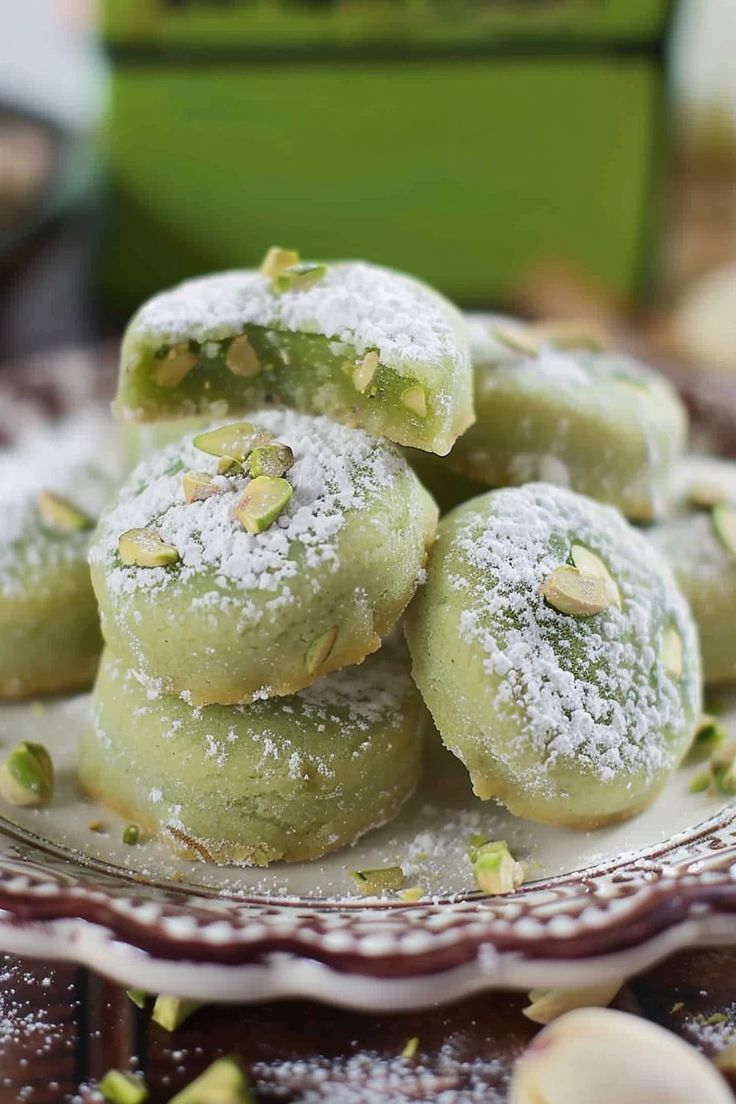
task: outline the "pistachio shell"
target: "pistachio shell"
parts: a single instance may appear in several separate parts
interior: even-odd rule
[[[40,806],[48,804],[52,797],[54,786],[54,773],[52,760],[46,748],[41,744],[22,740],[10,753],[0,768],[0,795],[13,804],[20,806]]]
[[[724,548],[732,557],[736,557],[736,509],[726,503],[721,503],[713,507],[711,516],[714,530]]]
[[[326,265],[305,263],[292,266],[283,270],[272,278],[272,288],[275,293],[280,294],[287,292],[306,290],[322,280],[327,270]]]
[[[210,455],[222,458],[231,458],[240,463],[244,462],[254,448],[268,443],[274,437],[269,431],[250,422],[238,422],[202,433],[193,438],[193,443],[196,448]]]
[[[615,603],[617,589],[610,578],[585,573],[570,565],[562,565],[554,570],[541,587],[541,595],[550,606],[562,613],[574,616],[585,617],[594,615],[602,612]]]
[[[366,896],[380,895],[381,893],[401,890],[404,882],[404,874],[402,868],[398,866],[350,872],[350,876],[356,885],[360,893]]]
[[[216,1060],[196,1079],[169,1100],[169,1104],[252,1104],[253,1098],[250,1093],[245,1076],[235,1060],[227,1056]]]
[[[678,630],[673,626],[669,626],[664,632],[661,640],[659,657],[667,674],[675,680],[679,680],[683,672],[683,655],[682,640]]]
[[[168,995],[159,995],[155,1001],[151,1017],[153,1021],[166,1030],[172,1032],[176,1030],[195,1012],[203,1006],[205,1002],[180,998]]]
[[[129,530],[121,535],[118,541],[118,550],[121,562],[127,566],[150,567],[161,567],[171,565],[179,560],[179,554],[173,546],[165,543],[157,531],[150,528],[142,528]]]
[[[308,673],[313,676],[325,662],[332,651],[338,635],[338,627],[332,627],[312,641],[305,654],[305,665]]]
[[[249,459],[249,471],[252,477],[263,476],[281,477],[294,465],[294,455],[292,449],[287,445],[276,442],[272,444],[257,447],[251,453]]]
[[[653,1104],[657,1101],[675,1104],[732,1104],[733,1099],[729,1088],[713,1067],[699,1052],[669,1031],[641,1018],[609,1009],[585,1008],[566,1013],[541,1031],[531,1042],[514,1067],[509,1092],[509,1104]]]
[[[45,525],[60,532],[82,531],[92,528],[94,524],[92,519],[66,499],[52,492],[43,491],[38,494],[37,503],[40,516]]]
[[[536,1023],[546,1025],[565,1013],[577,1008],[592,1007],[607,1007],[621,988],[622,980],[617,980],[586,988],[572,989],[541,989],[533,990],[529,993],[530,1005],[522,1010],[526,1017]]]
[[[285,270],[298,264],[300,259],[298,251],[274,246],[269,248],[261,263],[259,271],[265,276],[273,278]]]
[[[202,472],[186,472],[183,477],[183,490],[186,504],[205,499],[218,494],[222,493],[223,488],[216,483],[210,474]]]
[[[599,557],[584,546],[574,543],[571,548],[571,558],[575,567],[579,569],[582,573],[609,580],[612,586],[612,594],[614,603],[621,609],[622,603],[618,587],[605,564]]]
[[[244,334],[237,337],[230,343],[225,356],[225,362],[228,369],[235,375],[245,378],[253,377],[259,374],[261,370],[260,361],[247,336]]]
[[[362,362],[356,367],[352,373],[352,380],[357,392],[364,393],[371,384],[379,363],[379,356],[378,352],[374,350],[370,350],[365,355]]]
[[[161,387],[172,388],[178,385],[195,366],[198,360],[197,355],[189,349],[188,343],[184,342],[173,346],[157,364],[154,374],[155,382]]]
[[[427,412],[426,395],[424,389],[421,385],[417,384],[408,388],[401,393],[400,398],[401,403],[409,410],[420,418],[426,418]]]
[[[286,479],[267,476],[258,476],[247,485],[236,511],[236,515],[245,529],[254,535],[264,531],[270,527],[287,505],[293,493],[292,485]]]

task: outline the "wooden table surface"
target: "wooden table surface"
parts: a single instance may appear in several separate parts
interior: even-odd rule
[[[538,1028],[523,1017],[524,994],[485,994],[448,1007],[404,1014],[364,1015],[305,1002],[203,1007],[175,1033],[164,1032],[130,1002],[123,989],[67,964],[51,964],[5,956],[0,961],[0,1104],[56,1104],[65,1100],[87,1104],[101,1099],[91,1086],[110,1067],[143,1071],[151,1091],[151,1104],[162,1104],[223,1052],[240,1055],[258,1101],[345,1104],[432,1102],[441,1104],[504,1104],[511,1064]],[[625,985],[614,1005],[658,1022],[711,1054],[736,1037],[736,950],[683,953]],[[419,1036],[419,1050],[414,1062],[399,1058],[407,1039]]]

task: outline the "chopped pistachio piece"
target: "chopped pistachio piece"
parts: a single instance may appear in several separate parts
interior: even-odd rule
[[[620,593],[618,587],[605,564],[599,557],[584,546],[574,543],[571,548],[571,558],[574,566],[582,573],[604,579],[609,580],[612,590],[613,601],[620,610],[622,606]]]
[[[0,795],[12,804],[20,806],[42,806],[48,804],[53,795],[54,783],[54,772],[52,759],[46,748],[41,744],[28,741],[22,741],[16,745],[0,767]]]
[[[250,422],[239,422],[202,433],[193,438],[193,445],[202,452],[221,458],[230,458],[242,464],[248,457],[253,449],[272,440],[272,435],[269,431]]]
[[[243,1072],[235,1059],[228,1057],[224,1057],[216,1060],[197,1078],[170,1100],[168,1104],[254,1104],[254,1099],[249,1090],[248,1084]]]
[[[400,1056],[402,1059],[413,1060],[417,1054],[420,1042],[419,1037],[413,1037],[408,1040],[403,1049]]]
[[[690,504],[694,507],[700,509],[711,509],[723,501],[726,496],[723,487],[713,482],[702,481],[691,484],[688,490],[687,497]]]
[[[269,528],[282,512],[291,498],[293,491],[291,484],[286,479],[267,476],[258,476],[247,485],[236,511],[236,515],[247,532],[254,535],[264,531]]]
[[[250,475],[254,477],[261,476],[281,477],[294,465],[294,455],[292,449],[287,445],[276,442],[274,443],[257,447],[251,452],[248,463]]]
[[[165,542],[157,531],[149,528],[129,530],[121,535],[118,541],[118,551],[122,563],[127,566],[150,567],[163,567],[176,563],[180,558],[176,549]]]
[[[509,893],[516,889],[524,880],[524,867],[513,858],[505,841],[497,841],[484,844],[478,850],[475,858],[472,862],[473,870],[477,886],[485,893],[496,895]]]
[[[678,631],[674,626],[670,626],[664,632],[661,640],[659,658],[667,674],[675,680],[679,680],[683,672],[683,657],[682,640]]]
[[[278,275],[282,272],[299,264],[300,258],[298,251],[290,249],[285,249],[277,246],[273,246],[268,250],[263,259],[260,266],[260,273],[265,276],[269,277],[273,277]]]
[[[350,876],[361,894],[365,896],[380,895],[385,892],[401,890],[404,882],[404,874],[402,868],[398,866],[381,868],[350,872]]]
[[[195,1012],[204,1006],[205,1002],[180,998],[168,995],[160,995],[156,998],[151,1019],[166,1030],[172,1032],[176,1030]]]
[[[352,371],[352,381],[357,391],[363,394],[371,384],[379,363],[379,356],[378,352],[374,350],[370,350],[365,355],[362,362]]]
[[[608,578],[586,573],[573,566],[563,565],[554,570],[544,583],[540,592],[547,604],[563,614],[581,617],[591,616],[602,612],[615,602],[616,594],[614,590],[615,584]]]
[[[142,1077],[127,1072],[116,1070],[109,1070],[100,1081],[97,1087],[99,1091],[110,1104],[144,1104],[149,1098],[148,1090]]]
[[[692,751],[710,754],[716,747],[725,741],[727,736],[726,729],[716,716],[709,714],[702,714],[693,739]]]
[[[698,793],[706,791],[712,783],[712,776],[710,770],[704,770],[693,777],[688,786],[689,793]]]
[[[63,532],[68,532],[86,530],[93,527],[94,521],[86,514],[66,499],[52,492],[43,491],[38,494],[37,505],[42,521],[50,528]]]
[[[183,475],[183,488],[185,500],[187,504],[206,499],[214,495],[222,493],[223,488],[216,483],[210,473],[189,471]]]
[[[147,993],[143,989],[137,988],[131,988],[126,990],[126,994],[133,1004],[140,1009],[144,1008],[146,1003]]]
[[[541,342],[530,327],[516,324],[495,323],[488,328],[491,336],[515,352],[531,356],[538,356],[541,351]]]
[[[98,833],[105,833],[106,829],[106,824],[103,822],[97,819],[89,821],[88,826],[89,830]]]
[[[197,356],[185,342],[174,345],[158,363],[155,373],[155,380],[159,387],[171,388],[176,387],[197,364]]]
[[[247,336],[243,334],[235,338],[228,347],[225,357],[226,367],[235,375],[245,378],[253,377],[259,374],[261,370],[260,361]]]
[[[315,674],[327,659],[332,651],[338,635],[338,627],[332,627],[312,641],[305,654],[305,664],[307,672],[311,675]]]
[[[272,289],[277,294],[282,294],[286,292],[306,290],[322,280],[328,270],[325,264],[302,263],[290,267],[280,272],[272,278]]]
[[[563,1014],[575,1008],[586,1007],[607,1007],[621,989],[622,981],[618,980],[578,989],[536,989],[529,992],[530,1004],[522,1010],[523,1014],[533,1022],[546,1025]]]
[[[401,393],[400,398],[401,403],[409,410],[420,418],[426,418],[427,412],[426,395],[424,389],[421,385],[417,384],[408,388]]]
[[[217,474],[230,475],[243,474],[243,465],[233,457],[229,456],[224,456],[218,459],[217,470]]]
[[[725,503],[721,503],[713,507],[711,515],[714,530],[724,548],[731,556],[736,557],[736,509]]]
[[[401,891],[401,900],[407,903],[417,903],[424,895],[424,889],[420,886],[411,886]]]
[[[138,826],[134,824],[128,824],[124,829],[122,835],[122,840],[124,844],[132,846],[138,844],[140,840],[140,830]]]

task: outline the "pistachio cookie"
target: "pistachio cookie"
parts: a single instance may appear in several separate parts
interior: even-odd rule
[[[736,680],[736,464],[703,456],[690,456],[682,461],[677,471],[678,506],[672,517],[647,531],[654,545],[670,563],[681,590],[688,599],[699,630],[705,682],[711,683]]]
[[[362,665],[336,673],[293,696],[248,705],[193,708],[178,698],[151,694],[148,684],[106,650],[93,695],[93,725],[82,737],[78,767],[81,784],[93,796],[150,831],[210,862],[263,865],[276,860],[295,861],[315,858],[354,842],[361,834],[391,819],[414,789],[421,769],[423,706],[410,678],[404,650],[389,644]]]
[[[442,521],[428,570],[428,581],[409,610],[406,627],[414,676],[446,745],[465,763],[478,797],[499,799],[515,814],[539,821],[588,828],[631,816],[651,802],[688,749],[701,705],[700,662],[696,628],[667,564],[640,533],[630,528],[618,511],[547,483],[490,492],[460,506]]]
[[[472,421],[472,382],[466,331],[462,317],[450,303],[426,285],[403,274],[367,263],[298,264],[298,254],[272,249],[260,270],[231,271],[194,279],[149,299],[131,321],[123,341],[118,395],[114,407],[121,420],[148,421],[207,414],[217,418],[224,403],[226,414],[243,413],[274,402],[327,416],[402,443],[444,455]]]
[[[0,698],[17,698],[82,688],[93,681],[101,647],[97,610],[86,557],[92,530],[113,483],[107,456],[101,464],[90,462],[101,430],[100,412],[71,418],[53,428],[31,433],[18,449],[0,457],[0,508],[3,514],[0,529]]]
[[[540,480],[561,485],[619,507],[631,520],[648,521],[661,515],[669,503],[672,469],[685,445],[687,429],[686,411],[667,380],[629,356],[593,348],[593,337],[583,330],[577,339],[573,330],[556,331],[490,315],[469,315],[469,328],[475,377],[476,423],[457,442],[446,463],[457,471],[488,486],[505,486]]]
[[[279,409],[256,412],[253,423],[238,423],[184,437],[137,467],[101,519],[91,550],[92,581],[99,601],[104,638],[126,663],[170,693],[186,694],[192,703],[234,703],[292,693],[339,667],[361,662],[390,631],[415,591],[436,526],[437,508],[395,446],[324,418]]]

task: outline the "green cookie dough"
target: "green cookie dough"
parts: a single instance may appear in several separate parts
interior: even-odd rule
[[[436,291],[402,273],[360,262],[340,262],[327,266],[323,277],[307,286],[278,293],[269,277],[255,270],[224,272],[189,281],[148,300],[133,318],[123,340],[118,394],[113,408],[121,420],[138,422],[204,415],[241,414],[274,402],[332,418],[408,445],[444,455],[473,419],[471,374],[466,331],[461,315]]]
[[[703,456],[691,456],[684,459],[678,467],[676,478],[678,505],[672,517],[646,531],[654,545],[670,563],[681,590],[688,599],[699,630],[705,682],[716,683],[736,680],[736,545],[731,547],[728,527],[729,517],[736,525],[736,464]]]
[[[648,521],[662,515],[670,501],[672,468],[686,444],[687,415],[673,388],[663,377],[626,355],[581,347],[560,348],[539,336],[544,331],[510,319],[488,315],[468,315],[468,321],[475,378],[476,423],[458,440],[446,462],[453,469],[488,486],[509,486],[539,480],[564,486],[620,508],[631,520]]]
[[[82,788],[151,834],[162,834],[172,845],[206,861],[260,865],[279,860],[292,861],[312,859],[354,842],[360,835],[392,818],[417,784],[421,767],[423,706],[409,676],[405,654],[394,645],[388,645],[362,665],[336,673],[293,696],[248,705],[193,708],[178,698],[151,694],[147,684],[106,649],[93,695],[93,726],[82,736],[78,769]]]
[[[220,460],[195,446],[196,434],[184,437],[137,467],[101,519],[90,553],[93,584],[98,598],[104,639],[127,663],[169,693],[185,694],[193,704],[228,704],[293,693],[331,671],[363,660],[392,628],[415,591],[436,526],[437,508],[395,446],[326,419],[284,410],[264,410],[251,415],[258,432],[291,447],[296,461],[281,479],[217,473]],[[182,477],[190,471],[212,480],[214,493],[187,504]],[[137,566],[132,560],[139,545],[142,559],[166,566]],[[276,489],[276,518],[272,521],[272,498],[261,489]]]
[[[72,417],[51,428],[45,425],[22,440],[19,448],[0,457],[0,698],[19,698],[82,688],[92,683],[102,645],[95,598],[91,586],[87,555],[92,528],[112,486],[110,456],[101,456],[101,464],[91,462],[102,432],[111,433],[98,412]]]
[[[499,799],[514,814],[538,821],[588,828],[631,816],[651,802],[688,749],[701,706],[700,659],[695,625],[666,563],[641,534],[630,527],[616,510],[547,483],[489,492],[457,508],[441,522],[428,569],[428,580],[409,610],[406,626],[414,677],[447,746],[465,763],[478,797]]]

